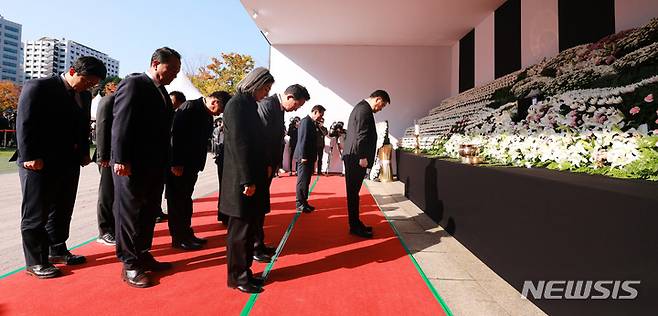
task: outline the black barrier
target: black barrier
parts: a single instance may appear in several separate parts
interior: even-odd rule
[[[498,274],[519,291],[523,292],[524,281],[529,281],[537,287],[540,281],[556,281],[553,293],[559,296],[565,292],[566,281],[594,281],[616,281],[641,281],[631,286],[639,293],[635,299],[624,299],[628,293],[622,289],[622,282],[600,283],[610,291],[607,299],[593,299],[592,296],[603,296],[592,287],[590,296],[583,299],[548,299],[529,296],[532,302],[550,315],[651,315],[658,311],[658,195],[658,183],[638,180],[627,180],[542,169],[472,166],[444,160],[430,158],[397,151],[398,178],[405,183],[405,195]]]

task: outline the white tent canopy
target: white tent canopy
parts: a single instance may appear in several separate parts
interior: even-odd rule
[[[202,95],[199,90],[195,87],[187,76],[181,71],[174,80],[170,84],[166,86],[167,92],[178,91],[183,93],[188,100],[192,99],[196,99],[202,97]],[[95,121],[98,105],[102,97],[101,98],[100,94],[95,96],[92,100],[91,107],[91,119]]]

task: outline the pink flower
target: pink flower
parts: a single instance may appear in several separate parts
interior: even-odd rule
[[[630,111],[630,114],[635,115],[639,113],[640,112],[640,108],[637,106],[633,107]]]
[[[653,134],[656,135],[658,135],[658,129],[654,129],[656,130],[653,130]]]
[[[658,124],[658,119],[656,119],[655,123]]]
[[[650,95],[647,95],[644,99],[645,102],[650,103],[654,101],[653,96],[653,94],[648,94]]]

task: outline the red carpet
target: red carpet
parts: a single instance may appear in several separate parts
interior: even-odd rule
[[[309,203],[317,208],[315,212],[301,215],[296,223],[281,255],[269,275],[265,291],[259,295],[252,310],[252,315],[444,315],[442,308],[426,285],[372,197],[363,186],[361,193],[361,219],[366,225],[373,226],[375,238],[368,240],[348,234],[345,186],[343,176],[321,177],[311,195]]]
[[[60,266],[65,275],[60,278],[41,280],[28,276],[23,271],[0,280],[0,315],[178,315],[239,315],[250,295],[228,288],[226,284],[226,249],[225,245],[226,229],[216,221],[216,210],[217,200],[215,196],[195,200],[193,223],[194,229],[198,236],[208,238],[210,243],[200,251],[187,252],[170,248],[171,240],[166,223],[157,224],[152,253],[158,260],[174,262],[174,269],[163,273],[154,273],[156,286],[144,289],[134,289],[123,283],[120,276],[121,266],[116,259],[114,248],[93,242],[74,250],[75,254],[87,255],[88,263],[80,266]],[[265,225],[266,242],[271,245],[277,245],[294,215],[294,197],[295,177],[278,179],[272,189],[272,214],[268,215]],[[256,273],[262,272],[266,265],[255,262],[253,268]]]
[[[270,272],[265,292],[252,298],[254,304],[250,315],[296,315],[307,313],[315,315],[360,314],[443,315],[441,307],[423,281],[372,198],[364,188],[362,192],[362,219],[366,224],[374,226],[375,239],[363,240],[347,234],[347,227],[344,179],[340,177],[322,177],[311,195],[311,203],[319,209],[312,214],[301,214],[282,253]],[[121,266],[115,257],[114,248],[93,242],[76,249],[74,253],[87,256],[88,264],[72,267],[60,266],[65,275],[57,279],[39,280],[20,272],[0,280],[0,315],[182,315],[239,315],[248,306],[249,295],[227,288],[226,281],[225,227],[216,222],[216,196],[196,200],[193,224],[196,235],[210,239],[204,250],[188,252],[172,249],[166,222],[157,225],[152,253],[158,260],[174,262],[174,270],[152,274],[157,286],[145,289],[134,289],[123,283],[120,277]],[[294,217],[295,177],[277,178],[272,188],[272,213],[267,216],[265,230],[267,243],[276,247]],[[267,265],[254,263],[254,273],[261,273]]]

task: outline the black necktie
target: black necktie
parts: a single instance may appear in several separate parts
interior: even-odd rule
[[[167,100],[166,100],[168,93],[166,89],[163,85],[160,85],[158,88],[162,94],[163,100],[165,103],[166,106],[167,104]]]

